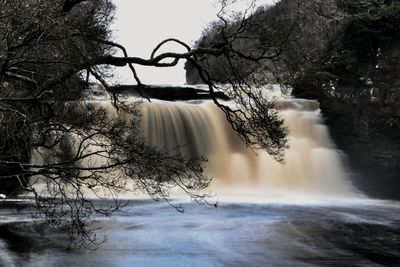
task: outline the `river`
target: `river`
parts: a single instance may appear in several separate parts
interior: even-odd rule
[[[4,240],[4,228],[0,245],[0,266],[96,266],[100,267],[105,266],[230,266],[400,266],[400,207],[398,202],[371,200],[338,200],[333,203],[307,204],[239,203],[223,202],[216,208],[212,206],[201,206],[187,202],[184,213],[178,213],[169,204],[143,200],[133,200],[126,211],[111,218],[99,218],[95,226],[100,228],[98,233],[107,237],[107,241],[95,249],[73,249],[67,252],[63,248],[62,235],[46,236],[46,238],[28,230],[25,222],[14,222],[19,219],[26,221],[23,214],[16,214],[10,210],[1,210],[0,217],[2,223],[12,221],[11,231],[21,239]],[[10,213],[15,215],[10,219]]]

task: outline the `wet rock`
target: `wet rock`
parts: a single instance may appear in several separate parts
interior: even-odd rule
[[[210,99],[211,97],[208,91],[203,89],[198,88],[189,86],[172,86],[164,85],[166,86],[147,85],[143,85],[141,89],[142,96],[150,98],[154,98],[162,100],[171,101],[176,101]],[[139,90],[137,85],[120,85],[112,88],[115,93],[120,94],[132,96],[140,96]],[[229,97],[224,94],[220,92],[216,92],[216,97],[223,100],[229,100]]]

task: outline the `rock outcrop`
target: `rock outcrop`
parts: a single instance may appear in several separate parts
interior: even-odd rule
[[[211,98],[209,91],[201,88],[197,88],[192,86],[179,86],[157,85],[142,85],[141,91],[142,97],[154,98],[162,100],[171,101],[197,100],[207,99]],[[139,96],[140,94],[137,85],[120,85],[112,88],[113,91],[118,94],[133,96]],[[229,97],[224,94],[220,92],[216,92],[215,95],[218,98],[224,100],[229,100]]]

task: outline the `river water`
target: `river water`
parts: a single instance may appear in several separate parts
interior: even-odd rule
[[[74,249],[67,251],[63,249],[63,235],[48,235],[44,237],[28,230],[25,215],[7,210],[1,210],[0,219],[2,223],[13,221],[7,230],[11,239],[4,234],[6,228],[2,227],[0,235],[0,266],[162,266],[348,266],[400,266],[400,207],[398,202],[348,199],[333,203],[305,204],[241,203],[223,202],[217,207],[185,203],[185,213],[177,213],[168,203],[142,200],[132,201],[127,211],[110,218],[98,218],[95,226],[100,229],[97,233],[106,235],[107,241],[95,249]],[[26,222],[15,222],[21,220]]]

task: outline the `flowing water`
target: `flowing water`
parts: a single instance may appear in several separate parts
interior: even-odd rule
[[[240,267],[289,266],[347,266],[351,267],[378,266],[400,266],[400,209],[397,202],[365,201],[338,201],[322,205],[318,204],[306,205],[255,203],[236,203],[222,202],[218,208],[190,203],[185,204],[185,213],[175,212],[168,204],[149,201],[133,201],[126,213],[118,214],[112,218],[100,218],[95,225],[99,230],[99,235],[107,235],[107,241],[95,250],[76,249],[66,252],[62,247],[64,235],[44,236],[32,232],[24,222],[14,222],[25,219],[22,214],[0,209],[0,222],[13,220],[14,224],[0,227],[0,266],[51,266],[58,267],[69,266],[92,267],[125,266],[156,267],[173,266],[181,267],[194,266],[235,266]]]
[[[280,112],[289,130],[289,148],[286,152],[284,164],[279,163],[262,151],[253,151],[247,148],[230,127],[221,111],[211,102],[196,104],[161,102],[145,104],[141,107],[143,115],[142,121],[144,134],[152,144],[162,147],[172,148],[183,145],[180,149],[183,155],[191,158],[205,156],[209,159],[206,172],[214,178],[212,189],[222,195],[231,195],[235,197],[247,195],[266,197],[270,196],[293,197],[299,195],[333,197],[354,197],[358,194],[352,186],[341,163],[341,153],[334,146],[329,136],[327,126],[322,123],[318,101],[299,99],[281,99],[279,102]]]
[[[107,241],[96,250],[74,250],[67,252],[62,249],[62,234],[43,237],[27,228],[30,219],[26,214],[7,209],[0,210],[0,266],[120,266],[400,266],[400,203],[369,199],[353,187],[342,163],[342,153],[336,149],[324,124],[316,101],[296,99],[281,99],[279,103],[281,113],[290,132],[285,164],[278,163],[262,152],[247,149],[225,121],[222,113],[210,102],[195,103],[191,102],[175,103],[156,101],[141,105],[142,119],[142,131],[151,143],[163,147],[173,148],[179,145],[181,154],[190,157],[206,156],[209,160],[205,173],[214,177],[210,190],[214,191],[219,207],[197,205],[180,198],[175,198],[174,203],[185,203],[185,213],[176,212],[168,204],[136,199],[131,200],[126,212],[117,214],[112,218],[98,218],[95,225],[101,234],[107,235]]]

